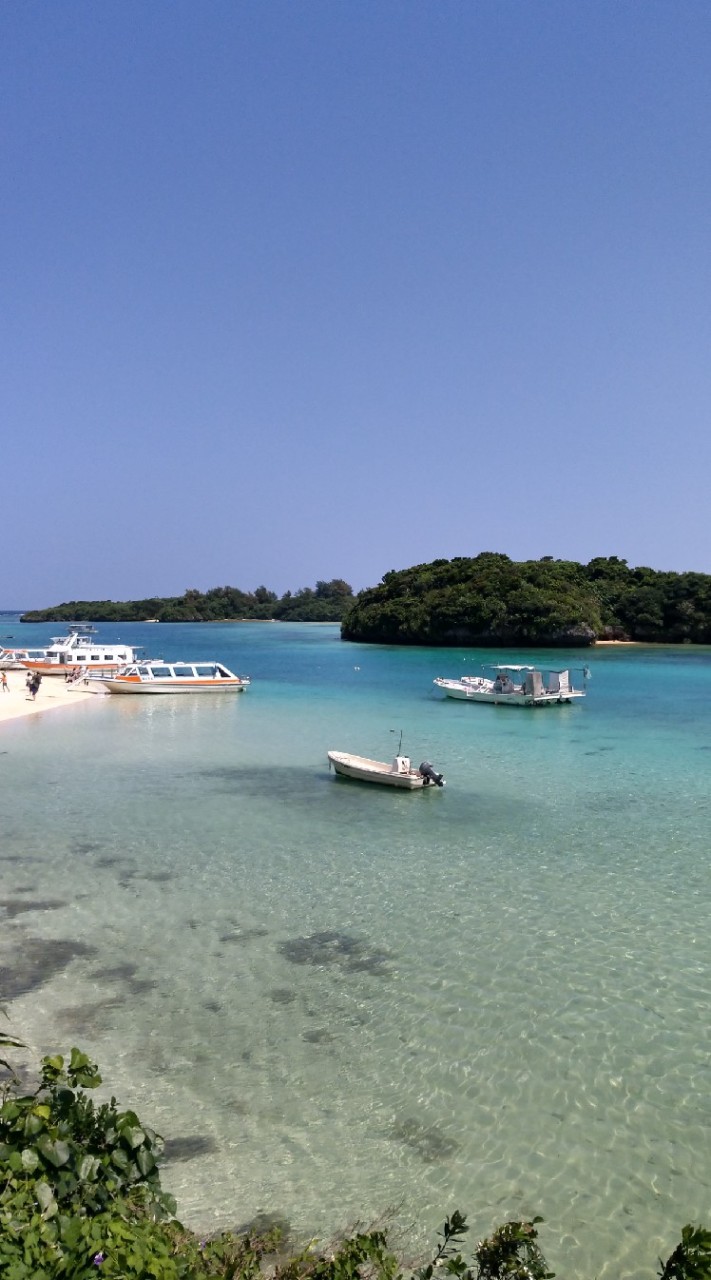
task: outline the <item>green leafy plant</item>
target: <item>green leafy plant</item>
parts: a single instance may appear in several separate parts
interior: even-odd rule
[[[437,1251],[430,1263],[416,1271],[416,1280],[431,1280],[436,1270],[469,1280],[553,1280],[554,1273],[549,1271],[546,1261],[536,1242],[538,1236],[537,1225],[544,1220],[538,1216],[529,1221],[512,1221],[499,1226],[490,1237],[477,1243],[473,1264],[468,1266],[461,1254],[461,1244],[469,1229],[464,1215],[456,1210],[445,1222]]]
[[[682,1238],[680,1243],[665,1263],[660,1262],[662,1269],[660,1273],[661,1280],[711,1280],[711,1231],[688,1224],[682,1228]]]
[[[4,1032],[0,1032],[0,1049],[11,1048],[25,1048],[22,1042]],[[14,1070],[10,1062],[3,1058],[0,1058],[0,1067],[4,1068],[10,1072],[14,1080]],[[0,1012],[6,1017],[8,1016],[5,1009],[0,1008]]]
[[[115,1098],[97,1107],[84,1091],[102,1083],[97,1066],[75,1047],[67,1064],[61,1055],[43,1058],[39,1084],[32,1094],[18,1096],[15,1080],[6,1087],[0,1111],[0,1273],[9,1280],[80,1274],[84,1259],[103,1253],[103,1243],[107,1237],[119,1240],[143,1230],[142,1221],[154,1222],[175,1212],[174,1200],[161,1190],[157,1165],[163,1141],[152,1129],[142,1125],[133,1110],[119,1111]]]
[[[156,1218],[174,1212],[175,1204],[161,1190],[156,1162],[163,1149],[163,1141],[150,1127],[142,1126],[134,1111],[118,1111],[115,1098],[97,1107],[83,1090],[96,1088],[102,1081],[97,1066],[83,1053],[73,1047],[68,1065],[61,1055],[43,1058],[39,1085],[35,1092],[25,1097],[7,1096],[0,1108],[0,1168],[4,1168],[4,1183],[0,1174],[0,1203],[3,1190],[32,1188],[42,1213],[48,1219],[61,1209],[101,1210],[113,1199],[139,1187],[147,1208]]]

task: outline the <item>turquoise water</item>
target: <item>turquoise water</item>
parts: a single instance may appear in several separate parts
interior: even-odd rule
[[[243,1223],[260,1210],[284,1214],[299,1235],[324,1235],[356,1219],[369,1220],[387,1208],[420,1245],[456,1206],[467,1212],[476,1238],[509,1216],[543,1214],[542,1244],[554,1271],[569,1277],[652,1277],[688,1220],[709,1222],[711,1187],[709,1031],[711,882],[708,872],[711,651],[623,648],[535,656],[538,663],[587,662],[593,674],[585,704],[527,711],[445,701],[432,678],[473,671],[492,654],[346,645],[331,626],[238,624],[100,627],[104,637],[142,643],[164,658],[218,658],[254,679],[248,694],[222,699],[97,699],[0,727],[2,915],[0,981],[14,1030],[42,1052],[79,1043],[102,1063],[111,1090],[172,1139],[188,1139],[165,1167],[164,1182],[178,1197],[182,1219],[202,1230]],[[343,782],[327,772],[328,747],[387,759],[402,731],[404,750],[444,771],[448,788],[408,794]],[[4,624],[0,631],[36,647],[57,628]]]

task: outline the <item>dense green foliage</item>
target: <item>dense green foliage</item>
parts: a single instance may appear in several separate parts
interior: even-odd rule
[[[440,1271],[463,1280],[553,1280],[537,1242],[540,1217],[527,1222],[507,1222],[477,1244],[468,1264],[460,1250],[468,1229],[464,1215],[456,1211],[446,1222],[433,1258],[414,1272],[404,1272],[383,1231],[356,1232],[321,1250],[310,1244],[297,1253],[287,1252],[277,1230],[264,1234],[254,1225],[238,1233],[225,1233],[201,1240],[173,1217],[174,1201],[161,1189],[158,1168],[163,1141],[131,1111],[118,1111],[115,1100],[97,1107],[85,1093],[102,1082],[95,1064],[74,1047],[68,1065],[60,1055],[43,1058],[38,1087],[26,1094],[13,1074],[0,1092],[0,1274],[4,1280],[84,1280],[99,1275],[117,1280],[199,1280],[204,1276],[229,1280],[367,1280],[431,1280]],[[683,1228],[682,1241],[662,1267],[661,1280],[711,1280],[711,1233],[690,1225]],[[16,1040],[0,1032],[0,1051],[19,1046]]]
[[[472,558],[443,559],[386,574],[379,585],[354,596],[350,585],[340,578],[279,597],[262,585],[250,593],[226,585],[202,593],[192,588],[179,597],[127,601],[73,601],[23,614],[22,622],[106,621],[120,622],[156,619],[167,622],[258,620],[341,622],[343,639],[390,644],[517,646],[589,645],[596,639],[624,639],[650,643],[711,643],[711,574],[660,572],[646,567],[631,568],[618,557],[592,559],[588,564],[550,558],[515,563],[503,554],[486,552]]]
[[[626,639],[647,642],[711,644],[711,574],[661,572],[645,567],[633,569],[616,557],[592,559],[587,565],[548,557],[516,563],[501,553],[483,553],[474,558],[443,559],[386,574],[379,585],[360,593],[342,620],[343,639],[392,644],[507,646],[589,645],[596,639]]]
[[[164,598],[154,597],[136,601],[71,601],[42,610],[29,611],[22,615],[22,622],[72,621],[85,622],[138,622],[153,618],[163,622],[191,622],[249,620],[332,622],[340,621],[353,599],[352,587],[342,579],[318,581],[315,588],[303,588],[293,594],[288,592],[280,598],[262,585],[252,593],[228,586],[214,588],[204,593],[191,588],[182,597]]]

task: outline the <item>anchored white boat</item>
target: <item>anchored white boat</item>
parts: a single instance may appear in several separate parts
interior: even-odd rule
[[[438,773],[429,762],[424,762],[417,768],[412,767],[410,758],[398,754],[391,763],[374,760],[349,753],[328,750],[328,759],[337,774],[344,777],[361,781],[377,783],[409,790],[419,789],[431,786],[444,787],[446,783],[442,775]]]
[[[585,682],[589,675],[588,667],[579,669],[583,687],[573,687],[573,669],[540,669],[530,666],[506,664],[487,664],[481,669],[485,674],[478,676],[466,676],[456,679],[436,678],[434,682],[448,697],[468,701],[493,703],[497,705],[533,706],[569,703],[584,698],[586,694]]]
[[[21,660],[21,666],[44,676],[66,676],[70,674],[99,672],[111,673],[136,660],[140,649],[124,644],[100,641],[96,637],[96,628],[88,624],[71,624],[68,635],[53,638],[51,645],[37,657],[33,656]]]
[[[244,691],[251,683],[249,677],[236,675],[223,664],[218,662],[165,662],[156,660],[128,665],[112,676],[94,678],[113,694],[147,694],[224,693]]]

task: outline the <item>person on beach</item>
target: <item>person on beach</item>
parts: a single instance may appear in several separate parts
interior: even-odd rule
[[[31,697],[34,702],[35,699],[41,683],[42,677],[40,673],[34,673],[32,676],[30,685],[29,685]]]
[[[9,692],[9,688],[7,676],[6,671],[3,669],[0,673],[0,684],[1,682],[3,692]]]

